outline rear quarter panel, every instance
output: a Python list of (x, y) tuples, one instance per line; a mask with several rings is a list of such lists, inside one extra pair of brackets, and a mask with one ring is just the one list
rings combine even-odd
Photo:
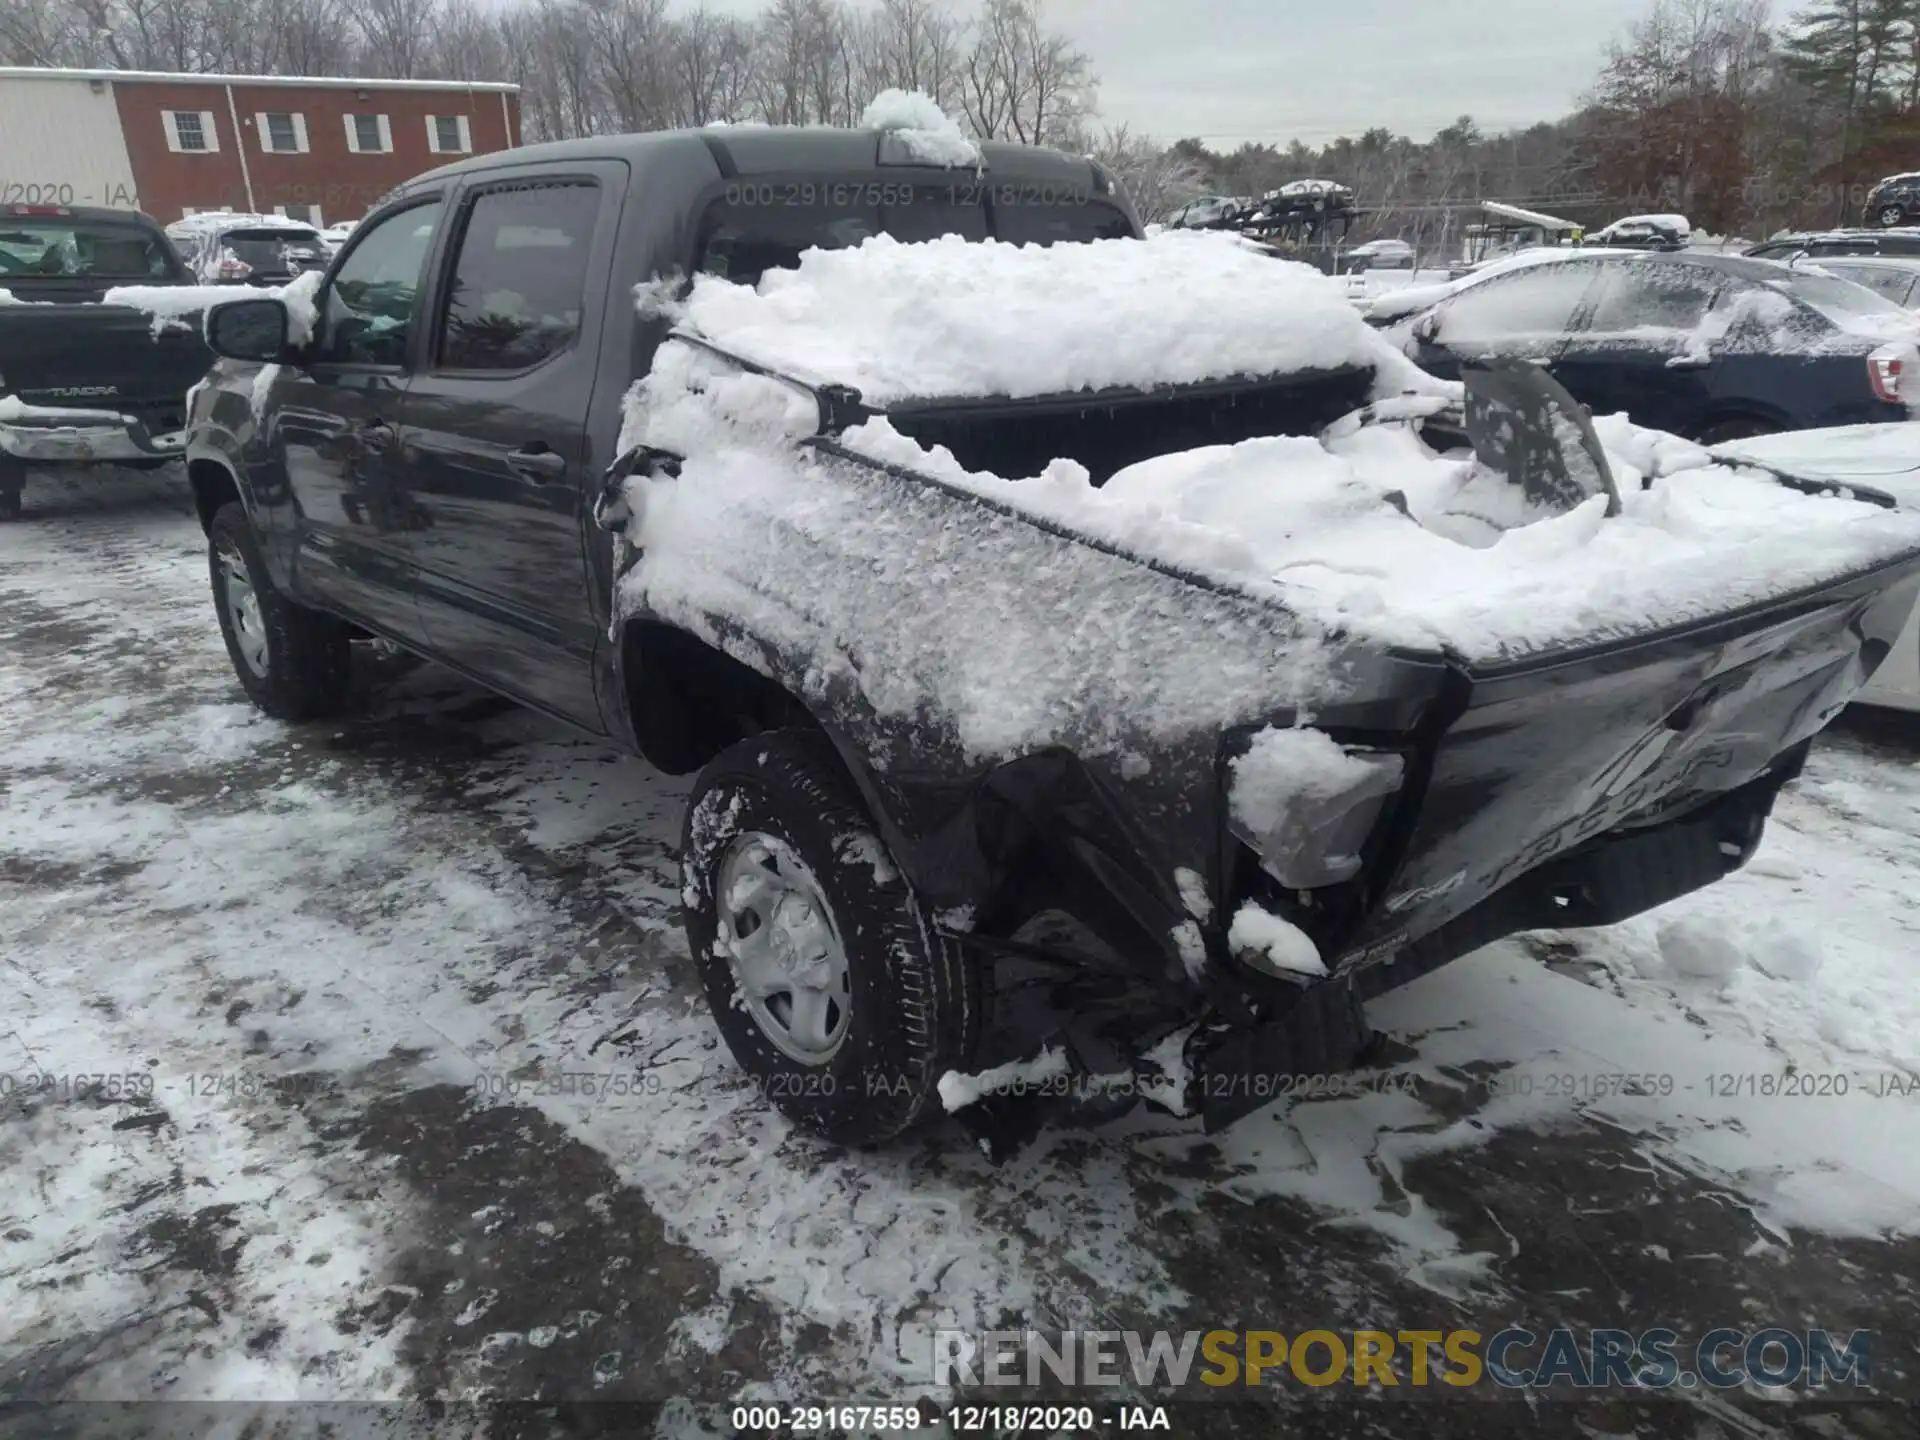
[(1785, 430), (1908, 419), (1905, 409), (1882, 402), (1871, 391), (1864, 353), (1808, 356), (1734, 352), (1717, 357), (1710, 402), (1715, 419), (1740, 414), (1765, 419)]

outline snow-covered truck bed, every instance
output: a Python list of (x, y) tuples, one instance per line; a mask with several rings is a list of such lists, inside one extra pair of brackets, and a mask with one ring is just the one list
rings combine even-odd
[[(688, 942), (731, 1050), (789, 1116), (840, 1141), (877, 1142), (944, 1104), (990, 1129), (1022, 1092), (1095, 1114), (1142, 1096), (1223, 1122), (1363, 1053), (1365, 998), (1513, 929), (1606, 924), (1710, 882), (1743, 863), (1811, 738), (1865, 681), (1920, 593), (1920, 517), (1715, 458), (1679, 440), (1581, 414), (1546, 379), (1490, 371), (1459, 387), (1428, 378), (1366, 325), (1335, 283), (1222, 235), (1142, 237), (1104, 176), (1083, 159), (969, 142), (902, 104), (875, 133), (759, 130), (606, 138), (517, 151), (506, 179), (531, 197), (594, 166), (613, 191), (600, 215), (579, 343), (522, 382), (549, 407), (578, 403), (585, 445), (528, 449), (528, 426), (434, 401), (403, 425), (392, 468), (353, 471), (356, 502), (419, 524), (341, 525), (339, 485), (274, 450), (297, 403), (265, 369), (222, 365), (196, 407), (191, 471), (216, 550), (254, 534), (247, 593), (349, 619), (623, 740), (668, 771), (695, 772), (681, 862)], [(512, 486), (462, 482), (459, 466), (509, 442), (505, 465), (544, 488), (523, 533), (461, 534)], [(268, 300), (207, 326), (214, 349), (299, 372), (305, 348), (259, 341), (298, 328)], [(562, 533), (580, 452), (606, 460), (597, 550)], [(284, 704), (270, 662), (232, 631), (238, 674), (263, 705)], [(556, 608), (575, 565), (594, 589), (593, 628)], [(290, 693), (302, 704), (334, 694), (335, 670), (314, 668)], [(520, 631), (500, 615), (546, 604)]]

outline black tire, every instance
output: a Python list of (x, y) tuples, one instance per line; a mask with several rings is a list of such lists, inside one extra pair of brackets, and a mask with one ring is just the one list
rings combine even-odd
[[(274, 588), (243, 505), (232, 500), (217, 509), (208, 530), (210, 579), (219, 623), (234, 670), (249, 698), (264, 712), (281, 720), (298, 721), (338, 713), (349, 691), (351, 647), (348, 628), (338, 620), (292, 602)], [(234, 611), (242, 599), (234, 594), (236, 581), (249, 586), (257, 609), (244, 634)], [(233, 559), (240, 565), (237, 575), (229, 569)]]
[[(816, 732), (780, 729), (740, 742), (721, 753), (703, 769), (690, 796), (682, 844), (683, 912), (687, 936), (715, 1021), (735, 1058), (778, 1109), (795, 1124), (833, 1142), (864, 1147), (883, 1144), (939, 1110), (938, 1080), (971, 1057), (977, 1043), (983, 1005), (982, 976), (953, 941), (940, 934), (891, 860), (830, 743)], [(770, 873), (792, 879), (795, 858), (828, 908), (827, 923), (844, 951), (847, 985), (844, 1030), (832, 1053), (808, 1062), (789, 1054), (751, 1009), (726, 948), (718, 944), (723, 907), (716, 893), (721, 873), (735, 856), (749, 857), (769, 839), (787, 848)], [(728, 918), (728, 935), (752, 935), (750, 908)]]
[(1894, 203), (1881, 206), (1876, 212), (1875, 218), (1878, 225), (1883, 228), (1889, 228), (1905, 224), (1906, 212), (1904, 206)]
[(1752, 438), (1778, 433), (1781, 427), (1765, 420), (1752, 417), (1734, 417), (1713, 422), (1702, 428), (1694, 437), (1696, 443), (1708, 447), (1727, 441)]
[(0, 483), (0, 522), (16, 521), (22, 518), (23, 512), (22, 489)]

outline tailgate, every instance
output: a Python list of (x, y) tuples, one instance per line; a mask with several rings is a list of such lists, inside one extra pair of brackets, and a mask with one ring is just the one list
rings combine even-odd
[(0, 308), (0, 391), (35, 406), (121, 410), (157, 418), (169, 406), (178, 412), (188, 388), (205, 374), (212, 361), (192, 317), (153, 335), (154, 319), (145, 312), (119, 306), (91, 305), (22, 305)]
[[(1641, 829), (1693, 811), (1765, 774), (1783, 754), (1821, 730), (1847, 704), (1886, 654), (1920, 599), (1920, 554), (1865, 573), (1682, 631), (1501, 669), (1461, 670), (1452, 723), (1418, 756), (1416, 813), (1404, 829), (1397, 863), (1342, 959), (1349, 968), (1381, 960), (1469, 911), (1501, 887), (1595, 837)], [(1574, 899), (1555, 899), (1569, 908), (1569, 924), (1579, 923)]]

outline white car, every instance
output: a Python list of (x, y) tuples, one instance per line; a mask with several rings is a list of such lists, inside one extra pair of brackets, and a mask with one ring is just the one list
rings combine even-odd
[(327, 227), (320, 232), (322, 241), (336, 254), (357, 229), (362, 221), (336, 223)]
[[(1920, 509), (1920, 465), (1910, 455), (1915, 421), (1777, 434), (1725, 442), (1711, 450), (1716, 455), (1768, 467), (1790, 468), (1796, 475), (1877, 493), (1904, 508)], [(1854, 699), (1857, 704), (1920, 713), (1920, 606), (1916, 608), (1879, 669)]]
[(308, 223), (271, 215), (208, 212), (189, 216), (165, 228), (196, 284), (278, 285), (308, 270), (324, 268), (331, 252), (317, 228)]

